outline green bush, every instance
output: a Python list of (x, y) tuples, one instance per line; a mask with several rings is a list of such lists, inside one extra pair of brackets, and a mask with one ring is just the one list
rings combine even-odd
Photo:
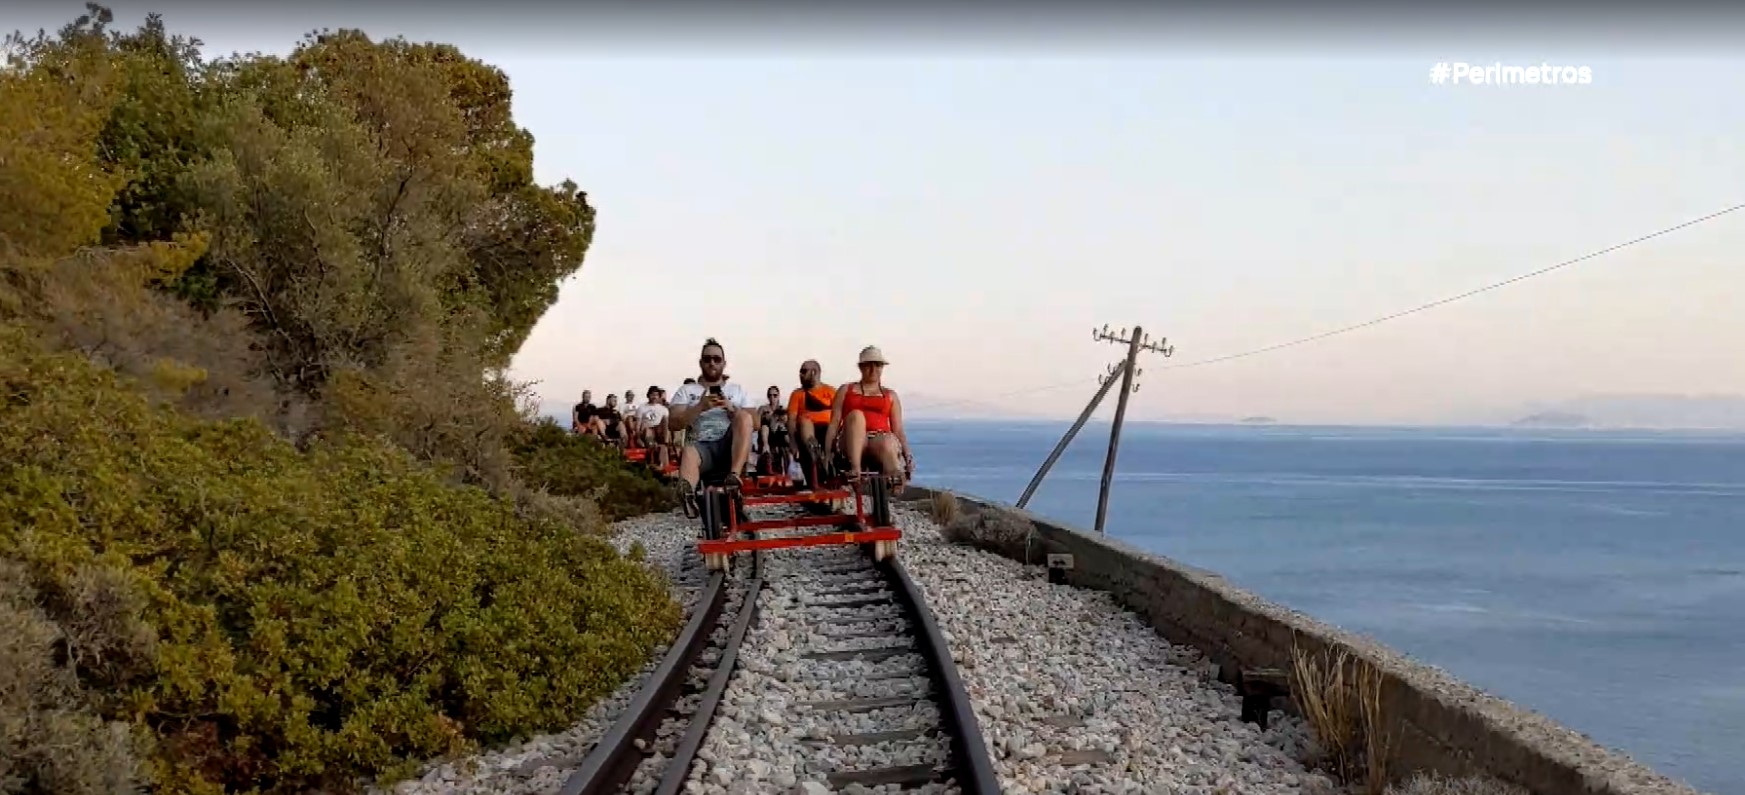
[(645, 513), (669, 510), (675, 506), (673, 495), (646, 467), (630, 465), (621, 453), (594, 438), (570, 433), (548, 418), (526, 425), (513, 435), (511, 447), (521, 481), (529, 486), (558, 496), (590, 498), (599, 504), (607, 519), (616, 520)]
[(18, 561), (49, 618), (68, 630), (62, 647), (100, 715), (151, 729), (150, 774), (159, 792), (299, 792), (311, 787), (340, 788), (360, 776), (406, 773), (416, 760), (563, 725), (628, 677), (677, 624), (680, 614), (656, 576), (596, 540), (527, 514), (477, 488), (457, 488), (398, 448), (356, 434), (300, 452), (255, 421), (204, 422), (156, 404), (114, 374), (75, 354), (46, 354), (20, 332), (3, 328), (0, 338), (0, 492), (0, 558)]

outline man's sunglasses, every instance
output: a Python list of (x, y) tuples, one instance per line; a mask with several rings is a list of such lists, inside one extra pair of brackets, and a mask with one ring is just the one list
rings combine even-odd
[(719, 363), (723, 361), (723, 356), (705, 355), (699, 358), (701, 363)]

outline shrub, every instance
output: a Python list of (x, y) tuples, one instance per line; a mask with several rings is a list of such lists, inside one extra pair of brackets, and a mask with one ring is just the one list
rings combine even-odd
[(598, 503), (609, 521), (645, 513), (669, 510), (675, 506), (673, 495), (645, 468), (630, 465), (619, 452), (594, 438), (570, 433), (548, 418), (518, 428), (511, 444), (520, 478), (528, 486), (560, 496), (589, 498)]
[(89, 637), (72, 637), (37, 607), (37, 594), (27, 581), (22, 565), (0, 560), (0, 794), (110, 795), (135, 792), (140, 772), (127, 725), (103, 721), (91, 709), (72, 668), (56, 661), (57, 651), (68, 648), (88, 653), (94, 650)]
[(244, 317), (228, 307), (203, 315), (176, 298), (148, 287), (152, 269), (178, 269), (200, 254), (197, 241), (189, 250), (173, 246), (141, 246), (118, 250), (92, 249), (47, 265), (28, 282), (32, 299), (28, 320), (50, 348), (76, 350), (140, 382), (158, 397), (172, 399), (183, 409), (207, 418), (251, 417), (272, 423), (284, 419), (284, 402), (273, 391), (271, 383), (257, 377), (261, 361), (252, 344), (254, 338)]
[(510, 435), (524, 423), (516, 404), (521, 387), (502, 378), (482, 375), (483, 365), (465, 346), (439, 337), (400, 345), (383, 365), (374, 371), (350, 368), (338, 370), (325, 391), (320, 421), (322, 431), (331, 435), (354, 432), (383, 437), (425, 461), (443, 466), (459, 482), (482, 486), (501, 494), (512, 488), (512, 460), (507, 445)]
[(1028, 520), (998, 509), (979, 511), (963, 515), (941, 529), (941, 535), (948, 541), (972, 546), (1000, 554), (1015, 556), (1019, 559), (1026, 559), (1027, 546), (1035, 529)]
[(160, 406), (79, 355), (44, 353), (15, 330), (0, 330), (0, 449), (0, 525), (20, 530), (0, 535), (0, 558), (19, 561), (48, 618), (63, 626), (72, 667), (105, 718), (128, 720), (157, 734), (148, 764), (160, 792), (294, 791), (342, 786), (356, 777), (407, 772), (415, 760), (566, 724), (627, 677), (676, 626), (680, 614), (653, 573), (618, 556), (608, 544), (527, 514), (477, 488), (456, 488), (399, 449), (355, 435), (300, 452), (254, 421), (205, 422)]

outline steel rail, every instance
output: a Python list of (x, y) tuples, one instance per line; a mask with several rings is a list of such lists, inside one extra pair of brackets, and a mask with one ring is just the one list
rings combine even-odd
[(952, 777), (963, 795), (999, 795), (1002, 789), (969, 696), (935, 617), (927, 606), (924, 593), (902, 565), (899, 558), (893, 557), (883, 562), (892, 581), (898, 586), (895, 590), (912, 623), (920, 651), (937, 685), (942, 717), (951, 736)]
[(726, 601), (726, 573), (716, 572), (711, 574), (690, 619), (660, 664), (650, 675), (616, 722), (609, 728), (566, 781), (559, 795), (606, 795), (617, 792), (633, 775), (643, 759), (637, 741), (651, 741), (667, 710), (680, 693), (690, 667), (706, 648)]
[(678, 795), (683, 791), (697, 755), (712, 725), (715, 713), (736, 668), (738, 653), (748, 629), (755, 620), (758, 608), (757, 601), (763, 586), (761, 575), (762, 553), (755, 553), (752, 562), (753, 568), (739, 612), (729, 633), (719, 659), (687, 728), (661, 776), (654, 795)]
[[(707, 647), (727, 602), (726, 574), (712, 573), (700, 601), (679, 638), (618, 719), (565, 782), (559, 795), (608, 795), (622, 791), (646, 757), (639, 745), (646, 747), (681, 694), (688, 673)], [(964, 795), (1000, 795), (1000, 783), (970, 699), (942, 631), (921, 590), (897, 557), (872, 564), (892, 586), (896, 602), (909, 618), (916, 647), (934, 683), (944, 729), (950, 736), (950, 759), (944, 772)], [(738, 654), (749, 629), (757, 620), (758, 597), (764, 586), (762, 553), (755, 553), (741, 605), (690, 721), (659, 779), (654, 795), (677, 795), (684, 792), (692, 768), (737, 665)]]

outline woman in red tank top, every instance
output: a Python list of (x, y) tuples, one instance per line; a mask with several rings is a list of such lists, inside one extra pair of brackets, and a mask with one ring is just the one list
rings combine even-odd
[(857, 479), (867, 458), (875, 461), (884, 475), (912, 475), (913, 461), (902, 420), (901, 402), (897, 393), (882, 384), (882, 372), (886, 362), (881, 351), (874, 345), (861, 350), (859, 358), (860, 381), (843, 385), (838, 391), (825, 441), (826, 449), (839, 449), (832, 446), (840, 443), (840, 450), (849, 463), (849, 476)]

